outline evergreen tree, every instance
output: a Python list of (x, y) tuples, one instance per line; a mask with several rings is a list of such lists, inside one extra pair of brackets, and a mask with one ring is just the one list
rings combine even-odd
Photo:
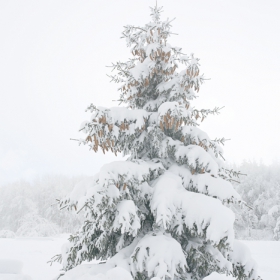
[[(126, 62), (117, 62), (111, 66), (118, 72), (111, 77), (113, 81), (120, 84), (120, 102), (126, 106), (120, 107), (104, 108), (91, 105), (87, 108), (92, 114), (91, 119), (83, 123), (81, 129), (87, 136), (79, 142), (88, 145), (95, 152), (99, 149), (131, 156), (125, 161), (113, 162), (102, 167), (99, 173), (89, 180), (78, 185), (69, 196), (59, 202), (61, 207), (85, 212), (85, 222), (77, 233), (71, 236), (61, 255), (57, 259), (62, 258), (64, 269), (68, 272), (60, 279), (89, 279), (82, 275), (96, 275), (102, 272), (110, 279), (202, 279), (214, 272), (233, 275), (237, 279), (258, 279), (254, 265), (245, 246), (234, 240), (233, 224), (235, 217), (233, 212), (225, 205), (231, 203), (241, 203), (241, 198), (233, 188), (230, 182), (235, 172), (223, 169), (223, 152), (221, 146), (226, 139), (211, 140), (205, 132), (198, 128), (200, 122), (210, 114), (219, 114), (219, 108), (198, 110), (191, 106), (191, 100), (196, 98), (204, 79), (199, 70), (199, 60), (192, 55), (184, 55), (180, 47), (172, 47), (167, 41), (171, 34), (171, 20), (160, 21), (161, 8), (156, 6), (150, 9), (152, 20), (143, 27), (128, 25), (124, 27), (123, 35), (133, 56)], [(76, 267), (83, 261), (95, 260), (108, 260), (85, 270)]]

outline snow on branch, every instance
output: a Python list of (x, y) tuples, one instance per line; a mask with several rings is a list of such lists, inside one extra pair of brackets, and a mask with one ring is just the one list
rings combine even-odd
[(135, 237), (137, 233), (141, 226), (140, 224), (140, 220), (137, 214), (138, 209), (132, 200), (123, 200), (118, 204), (116, 209), (117, 213), (115, 218), (114, 221), (112, 229), (113, 231), (117, 231), (120, 229), (122, 234), (127, 233)]
[(231, 203), (229, 202), (239, 203), (241, 202), (241, 198), (239, 194), (235, 190), (230, 182), (224, 180), (218, 177), (217, 178), (212, 176), (208, 173), (201, 174), (197, 174), (193, 175), (189, 170), (189, 169), (184, 166), (179, 166), (174, 164), (167, 170), (181, 177), (183, 182), (183, 185), (187, 190), (196, 192), (210, 196), (216, 198), (220, 200), (224, 203)]
[(235, 240), (234, 241), (233, 248), (233, 252), (230, 253), (230, 257), (231, 261), (233, 264), (233, 276), (237, 278), (238, 279), (242, 279), (243, 277), (247, 277), (244, 279), (253, 280), (261, 280), (257, 273), (257, 265), (255, 261), (252, 258), (250, 251), (245, 244), (244, 245), (241, 241)]
[(129, 149), (128, 144), (144, 131), (149, 114), (146, 110), (132, 110), (122, 107), (115, 107), (108, 109), (92, 105), (87, 108), (93, 113), (90, 122), (84, 122), (81, 126), (81, 130), (89, 135), (84, 140), (80, 140), (80, 143), (87, 144), (96, 152), (100, 146), (103, 152), (110, 150), (116, 154), (117, 152)]
[(165, 158), (170, 157), (174, 159), (177, 164), (181, 165), (186, 164), (193, 174), (209, 172), (212, 176), (217, 176), (218, 174), (219, 167), (213, 157), (201, 147), (196, 145), (190, 145), (184, 146), (183, 143), (178, 140), (174, 140), (168, 136), (166, 139), (162, 141), (162, 144), (160, 148), (159, 154), (161, 158)]
[[(234, 235), (233, 226), (235, 218), (233, 212), (221, 204), (219, 200), (214, 199), (201, 194), (190, 192), (185, 189), (182, 185), (182, 178), (168, 171), (158, 179), (154, 187), (154, 191), (151, 203), (151, 208), (154, 214), (156, 224), (164, 230), (174, 226), (174, 218), (179, 215), (183, 219), (175, 219), (182, 223), (196, 235), (204, 238), (217, 245), (225, 238), (231, 247)], [(179, 224), (177, 228), (182, 229), (182, 225)]]
[(151, 234), (146, 235), (145, 237), (141, 239), (135, 248), (131, 256), (131, 270), (134, 277), (136, 277), (138, 273), (146, 274), (149, 278), (154, 277), (158, 277), (158, 279), (166, 279), (166, 277), (173, 279), (175, 275), (179, 275), (177, 271), (186, 271), (188, 267), (186, 261), (185, 256), (183, 252), (180, 244), (174, 239), (170, 236), (161, 234), (160, 233), (156, 234)]
[(94, 197), (94, 202), (90, 202), (93, 207), (93, 203), (99, 207), (103, 196), (108, 196), (110, 201), (117, 199), (120, 197), (120, 192), (126, 192), (129, 190), (138, 192), (140, 197), (144, 199), (146, 195), (150, 195), (151, 191), (150, 187), (144, 183), (155, 179), (161, 175), (165, 170), (161, 162), (137, 160), (132, 161), (118, 161), (106, 164), (101, 168), (100, 172), (93, 177), (84, 180), (77, 184), (69, 195), (60, 201), (60, 207), (62, 208), (66, 207), (70, 210), (73, 206), (78, 211), (87, 204), (87, 201)]
[[(214, 141), (210, 140), (209, 136), (203, 131), (197, 127), (191, 126), (184, 126), (181, 128), (181, 132), (182, 136), (180, 140), (186, 145), (192, 144), (193, 145), (197, 145), (205, 149), (205, 151), (209, 151), (209, 149), (212, 149), (217, 159), (220, 155), (223, 159), (223, 151), (222, 147), (218, 144), (219, 142)], [(225, 142), (221, 142), (222, 144)]]

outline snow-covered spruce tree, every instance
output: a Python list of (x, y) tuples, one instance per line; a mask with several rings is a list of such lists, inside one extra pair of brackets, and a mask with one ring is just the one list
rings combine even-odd
[[(133, 56), (129, 61), (112, 64), (117, 73), (111, 80), (120, 84), (120, 100), (124, 107), (103, 108), (91, 105), (87, 108), (92, 114), (91, 119), (82, 124), (81, 130), (86, 133), (86, 137), (79, 142), (89, 145), (95, 152), (99, 149), (131, 156), (125, 161), (113, 162), (102, 167), (99, 173), (92, 178), (78, 185), (68, 197), (60, 201), (60, 207), (85, 212), (85, 222), (79, 232), (71, 236), (61, 255), (65, 273), (63, 280), (91, 279), (90, 276), (100, 274), (93, 279), (202, 279), (214, 272), (222, 274), (230, 274), (236, 279), (257, 279), (255, 264), (244, 245), (234, 240), (233, 224), (235, 218), (233, 212), (224, 205), (228, 203), (240, 203), (241, 199), (231, 185), (227, 171), (223, 170), (221, 140), (210, 140), (207, 134), (198, 128), (199, 124), (207, 115), (217, 113), (219, 109), (209, 110), (197, 110), (191, 106), (190, 101), (195, 98), (205, 78), (200, 74), (198, 59), (193, 56), (184, 55), (180, 47), (172, 47), (167, 41), (171, 33), (171, 20), (160, 21), (161, 8), (155, 6), (151, 11), (152, 20), (143, 27), (126, 26), (123, 35)], [(99, 264), (84, 267), (80, 265), (82, 261), (90, 261), (95, 259), (104, 261)]]

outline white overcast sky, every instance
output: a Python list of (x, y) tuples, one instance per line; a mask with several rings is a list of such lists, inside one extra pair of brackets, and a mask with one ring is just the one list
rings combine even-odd
[[(79, 147), (76, 142), (68, 139), (83, 137), (78, 132), (80, 123), (90, 116), (83, 111), (91, 103), (108, 107), (118, 105), (111, 100), (118, 98), (117, 84), (110, 84), (106, 75), (110, 70), (104, 66), (118, 60), (126, 60), (130, 55), (124, 40), (119, 39), (125, 24), (143, 25), (149, 20), (149, 7), (156, 1), (108, 0), (17, 0), (0, 0), (0, 178), (0, 184), (23, 178), (28, 179), (48, 173), (74, 175), (83, 174), (94, 175), (104, 163), (117, 159), (111, 155), (96, 154), (88, 151), (88, 147)], [(159, 5), (164, 6), (163, 18), (176, 18), (173, 24), (173, 32), (180, 34), (171, 38), (169, 43), (183, 48), (185, 53), (193, 53), (200, 58), (202, 72), (209, 78), (201, 89), (199, 99), (196, 103), (196, 107), (210, 108), (225, 106), (220, 115), (215, 117), (209, 117), (202, 126), (211, 138), (222, 137), (231, 139), (224, 148), (226, 159), (231, 162), (240, 162), (244, 159), (262, 160), (267, 163), (280, 159), (280, 80), (280, 0), (232, 0), (158, 0)]]

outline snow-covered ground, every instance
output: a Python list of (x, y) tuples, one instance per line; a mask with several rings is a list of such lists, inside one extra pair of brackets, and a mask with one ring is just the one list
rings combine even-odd
[(276, 280), (280, 279), (280, 241), (243, 241), (250, 249), (253, 257), (258, 264), (260, 275), (262, 276), (263, 280)]
[[(21, 261), (23, 264), (22, 273), (30, 276), (34, 280), (51, 280), (58, 275), (62, 264), (54, 263), (51, 267), (47, 262), (55, 255), (60, 252), (60, 249), (62, 245), (66, 240), (65, 236), (60, 238), (18, 238), (14, 239), (4, 238), (0, 238), (0, 259), (12, 259)], [(2, 279), (0, 273), (0, 280)]]
[[(66, 241), (66, 237), (63, 236), (59, 238), (15, 238), (17, 239), (0, 238), (0, 259), (12, 259), (21, 261), (23, 265), (22, 273), (30, 276), (34, 280), (52, 280), (55, 276), (59, 274), (60, 264), (55, 263), (51, 266), (47, 263), (55, 254), (59, 253), (62, 244)], [(259, 266), (259, 270), (260, 274), (264, 280), (275, 280), (280, 279), (280, 242), (272, 241), (243, 241), (250, 249), (253, 256)], [(0, 280), (8, 278), (1, 278), (0, 274)]]

